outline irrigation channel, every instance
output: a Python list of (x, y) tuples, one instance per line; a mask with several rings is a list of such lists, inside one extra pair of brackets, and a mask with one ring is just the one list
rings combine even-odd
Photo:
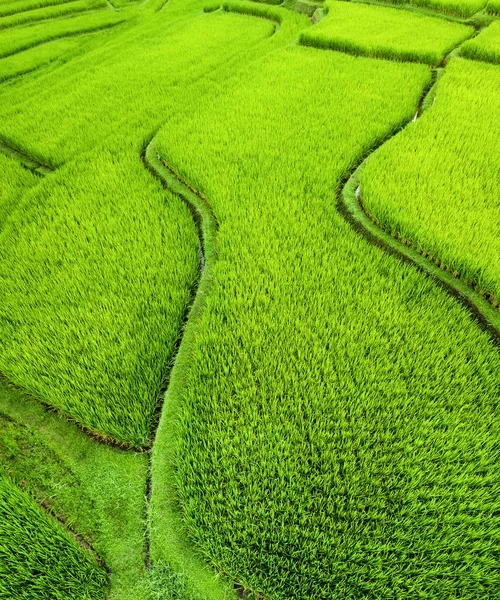
[(337, 191), (337, 209), (354, 230), (364, 236), (369, 242), (405, 262), (413, 264), (417, 269), (431, 277), (435, 282), (463, 304), (480, 327), (488, 333), (493, 344), (500, 350), (500, 312), (489, 297), (482, 296), (475, 282), (467, 282), (445, 268), (439, 257), (432, 257), (425, 251), (419, 251), (409, 239), (402, 240), (400, 234), (391, 234), (382, 227), (374, 216), (368, 213), (363, 205), (360, 184), (360, 175), (368, 159), (387, 142), (398, 134), (407, 126), (421, 117), (432, 105), (432, 101), (435, 96), (439, 78), (444, 70), (452, 54), (457, 53), (463, 43), (477, 36), (483, 28), (477, 26), (473, 36), (456, 46), (441, 61), (442, 68), (433, 68), (431, 81), (420, 97), (414, 118), (403, 123), (399, 129), (375, 143), (370, 150), (364, 153), (351, 170), (347, 172)]
[[(152, 477), (152, 459), (158, 425), (170, 409), (168, 398), (180, 394), (189, 370), (189, 357), (199, 319), (210, 289), (214, 264), (217, 258), (216, 239), (218, 227), (217, 219), (207, 198), (193, 187), (170, 165), (161, 158), (156, 149), (155, 134), (143, 150), (141, 158), (146, 169), (168, 190), (183, 200), (191, 212), (198, 236), (199, 264), (198, 278), (185, 314), (176, 344), (172, 362), (167, 371), (161, 394), (163, 402), (158, 408), (153, 429), (153, 441), (145, 448), (127, 448), (131, 450), (148, 452), (148, 473), (146, 483), (147, 515), (150, 509), (153, 482)], [(414, 118), (406, 121), (394, 132), (378, 141), (360, 157), (355, 166), (345, 174), (336, 192), (336, 208), (356, 232), (364, 236), (369, 242), (401, 260), (412, 264), (420, 271), (430, 277), (450, 294), (464, 304), (480, 327), (487, 331), (492, 342), (500, 349), (500, 311), (471, 285), (443, 268), (439, 259), (429, 259), (417, 250), (408, 239), (401, 241), (400, 236), (388, 234), (364, 208), (359, 184), (360, 175), (368, 158), (389, 140), (398, 134), (411, 122), (421, 117), (431, 104), (437, 83), (439, 68), (433, 68), (431, 81), (422, 94)], [(5, 140), (0, 140), (0, 151), (16, 159), (25, 167), (39, 176), (47, 176), (55, 170), (51, 165), (27, 154)], [(110, 569), (88, 542), (71, 530), (67, 523), (51, 513), (42, 505), (50, 517), (58, 521), (76, 541), (92, 552), (101, 566), (110, 574)], [(113, 440), (101, 437), (71, 420), (90, 437), (101, 443), (111, 446), (118, 446)], [(149, 523), (145, 533), (145, 562), (147, 569), (151, 568)], [(236, 595), (243, 597), (251, 592), (234, 583)], [(444, 57), (442, 64), (445, 68), (450, 56), (459, 50), (460, 44)], [(48, 410), (58, 411), (42, 403)], [(273, 21), (276, 31), (280, 24)], [(476, 27), (475, 36), (482, 30)], [(223, 10), (231, 10), (223, 6)]]

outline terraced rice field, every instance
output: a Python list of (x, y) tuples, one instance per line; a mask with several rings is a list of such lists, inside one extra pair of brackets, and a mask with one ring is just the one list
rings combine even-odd
[(420, 599), (494, 600), (500, 597), (500, 423), (497, 404), (500, 396), (500, 69), (496, 43), (500, 40), (495, 5), (477, 0), (446, 0), (404, 3), (285, 0), (284, 4), (210, 0), (0, 0), (0, 598), (35, 600)]

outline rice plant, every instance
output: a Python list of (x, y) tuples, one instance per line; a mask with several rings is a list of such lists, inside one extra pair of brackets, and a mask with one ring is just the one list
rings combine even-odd
[(461, 55), (467, 58), (500, 64), (500, 21), (495, 21), (484, 30), (475, 38), (467, 42), (462, 46), (460, 51)]
[[(244, 590), (273, 599), (345, 598), (493, 598), (500, 593), (498, 555), (498, 424), (494, 409), (500, 386), (498, 353), (461, 306), (420, 273), (378, 250), (356, 234), (336, 211), (336, 192), (345, 173), (376, 143), (413, 115), (418, 99), (430, 77), (427, 66), (374, 60), (292, 46), (253, 66), (244, 82), (189, 114), (176, 114), (161, 130), (156, 141), (159, 154), (211, 202), (220, 224), (213, 278), (185, 365), (183, 385), (168, 393), (168, 415), (156, 435), (153, 502), (162, 507), (173, 494), (178, 499), (185, 530), (202, 556)], [(169, 561), (159, 528), (151, 538), (154, 557)]]
[(55, 600), (68, 600), (72, 598), (78, 598), (82, 600), (99, 600), (104, 598), (108, 587), (107, 575), (90, 552), (79, 545), (77, 541), (73, 540), (56, 521), (45, 514), (28, 495), (20, 490), (5, 476), (0, 476), (0, 576), (0, 597), (19, 600), (32, 600), (36, 598), (51, 598)]
[(474, 28), (409, 11), (348, 2), (331, 2), (329, 6), (328, 16), (317, 25), (301, 33), (300, 42), (305, 45), (363, 55), (402, 61), (424, 62), (433, 65), (438, 64), (444, 56), (473, 33)]
[(500, 84), (500, 71), (496, 66), (458, 59), (451, 62), (439, 83), (434, 105), (422, 117), (385, 145), (369, 161), (361, 177), (361, 198), (368, 212), (390, 231), (411, 242), (420, 250), (433, 257), (449, 270), (494, 299), (500, 299), (500, 233), (498, 219), (498, 187), (500, 180), (500, 170), (496, 158), (500, 150), (500, 98), (498, 91)]
[(81, 12), (106, 8), (106, 4), (105, 0), (78, 0), (78, 1), (46, 7), (29, 11), (25, 11), (8, 16), (0, 17), (0, 30), (11, 27), (44, 20), (57, 18), (74, 14)]

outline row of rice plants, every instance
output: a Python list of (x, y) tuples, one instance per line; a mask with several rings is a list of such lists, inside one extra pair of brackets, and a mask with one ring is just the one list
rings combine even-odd
[[(118, 41), (79, 60), (77, 73), (72, 62), (36, 81), (4, 95), (15, 100), (1, 117), (6, 137), (29, 141), (48, 161), (59, 164), (69, 157), (77, 157), (41, 182), (35, 193), (23, 196), (20, 209), (10, 217), (0, 239), (2, 305), (0, 309), (0, 368), (10, 379), (96, 432), (134, 446), (148, 444), (160, 392), (199, 269), (198, 240), (190, 212), (182, 201), (164, 192), (143, 166), (139, 157), (144, 140), (181, 105), (197, 105), (201, 96), (218, 90), (213, 82), (228, 79), (252, 54), (252, 49), (275, 30), (272, 24), (264, 20), (222, 13), (198, 16), (170, 26), (165, 36), (166, 22), (148, 22), (134, 34), (130, 31)], [(103, 140), (107, 149), (99, 146), (92, 153), (80, 154)]]
[(104, 598), (108, 585), (106, 572), (100, 567), (91, 552), (79, 546), (55, 520), (51, 519), (40, 509), (29, 495), (23, 492), (6, 477), (0, 474), (0, 520), (2, 524), (0, 528), (0, 597), (31, 600), (35, 598), (53, 598), (59, 600), (65, 600), (70, 597), (85, 600), (96, 600)]
[(79, 0), (74, 2), (52, 6), (40, 9), (31, 10), (0, 18), (0, 29), (3, 29), (32, 22), (39, 21), (61, 17), (81, 12), (106, 8), (107, 5), (105, 0)]
[(17, 28), (7, 29), (0, 32), (0, 59), (52, 40), (86, 33), (115, 26), (126, 21), (126, 17), (121, 13), (109, 11), (99, 11), (99, 12), (75, 16), (64, 19), (35, 24)]
[[(7, 477), (44, 507), (44, 512), (56, 516), (86, 543), (90, 543), (108, 569), (111, 588), (105, 596), (110, 600), (152, 600), (147, 593), (144, 534), (144, 496), (146, 488), (147, 458), (144, 453), (123, 452), (97, 443), (70, 423), (53, 412), (47, 411), (34, 399), (0, 379), (0, 478)], [(78, 594), (85, 585), (83, 580), (75, 586), (71, 572), (53, 573), (44, 546), (32, 543), (29, 556), (14, 551), (6, 563), (16, 567), (12, 571), (2, 572), (0, 598), (26, 598), (30, 600), (81, 598)], [(26, 507), (23, 503), (14, 517), (31, 522), (32, 502)], [(72, 560), (65, 548), (59, 545), (53, 550), (62, 565)], [(20, 573), (28, 578), (26, 596), (18, 595)], [(50, 582), (55, 592), (49, 593), (42, 586), (33, 587), (36, 578), (41, 582)], [(0, 521), (0, 538), (7, 534), (2, 513)], [(25, 532), (24, 548), (29, 543), (30, 529)], [(10, 543), (0, 551), (11, 554)], [(36, 566), (36, 577), (32, 570)]]
[(439, 82), (435, 102), (431, 109), (378, 151), (368, 162), (361, 176), (361, 196), (366, 210), (390, 231), (413, 243), (419, 250), (439, 259), (443, 266), (470, 282), (483, 292), (500, 300), (500, 233), (498, 217), (498, 187), (500, 183), (500, 170), (497, 158), (500, 152), (500, 69), (494, 66), (460, 59), (453, 59)]
[[(487, 0), (410, 0), (409, 4), (416, 7), (426, 8), (447, 14), (464, 18), (470, 17), (484, 8), (487, 4)], [(395, 0), (395, 4), (403, 4), (403, 0)]]
[(327, 17), (314, 27), (302, 32), (300, 36), (300, 43), (316, 47), (375, 57), (404, 61), (424, 62), (433, 65), (438, 64), (448, 52), (473, 34), (474, 30), (472, 27), (435, 18), (415, 12), (348, 2), (333, 2), (328, 5), (329, 10)]
[(16, 204), (19, 196), (24, 189), (28, 189), (33, 186), (38, 182), (37, 176), (22, 167), (17, 160), (3, 154), (0, 152), (0, 171), (1, 175), (0, 196), (0, 232), (4, 224), (6, 219), (12, 209)]
[(487, 12), (493, 15), (495, 15), (500, 16), (500, 1), (498, 0), (490, 0), (487, 6)]
[(2, 2), (0, 5), (0, 16), (6, 16), (18, 13), (60, 4), (66, 4), (78, 0), (12, 0), (9, 2)]
[(500, 21), (496, 21), (492, 23), (475, 38), (465, 43), (460, 50), (461, 55), (467, 58), (485, 61), (493, 63), (500, 64)]
[[(189, 113), (175, 113), (157, 136), (158, 153), (209, 199), (220, 225), (212, 284), (193, 339), (182, 387), (169, 394), (169, 418), (159, 427), (153, 452), (153, 515), (175, 493), (187, 534), (206, 561), (243, 588), (276, 600), (320, 598), (492, 598), (500, 594), (498, 505), (498, 418), (494, 410), (500, 384), (499, 354), (463, 307), (422, 274), (370, 245), (353, 231), (336, 210), (335, 190), (360, 156), (414, 113), (418, 98), (431, 77), (427, 66), (367, 59), (295, 46), (275, 53), (252, 69), (236, 88)], [(153, 557), (170, 560), (161, 525), (151, 533)]]
[(65, 61), (76, 54), (88, 50), (90, 46), (102, 42), (107, 33), (111, 33), (113, 31), (106, 29), (102, 31), (92, 32), (86, 35), (60, 39), (45, 43), (15, 54), (0, 60), (0, 83), (22, 76), (59, 61)]

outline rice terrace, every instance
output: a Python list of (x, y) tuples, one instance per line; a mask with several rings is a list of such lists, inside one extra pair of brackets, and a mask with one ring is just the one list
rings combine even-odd
[(500, 600), (500, 0), (0, 0), (0, 600)]

